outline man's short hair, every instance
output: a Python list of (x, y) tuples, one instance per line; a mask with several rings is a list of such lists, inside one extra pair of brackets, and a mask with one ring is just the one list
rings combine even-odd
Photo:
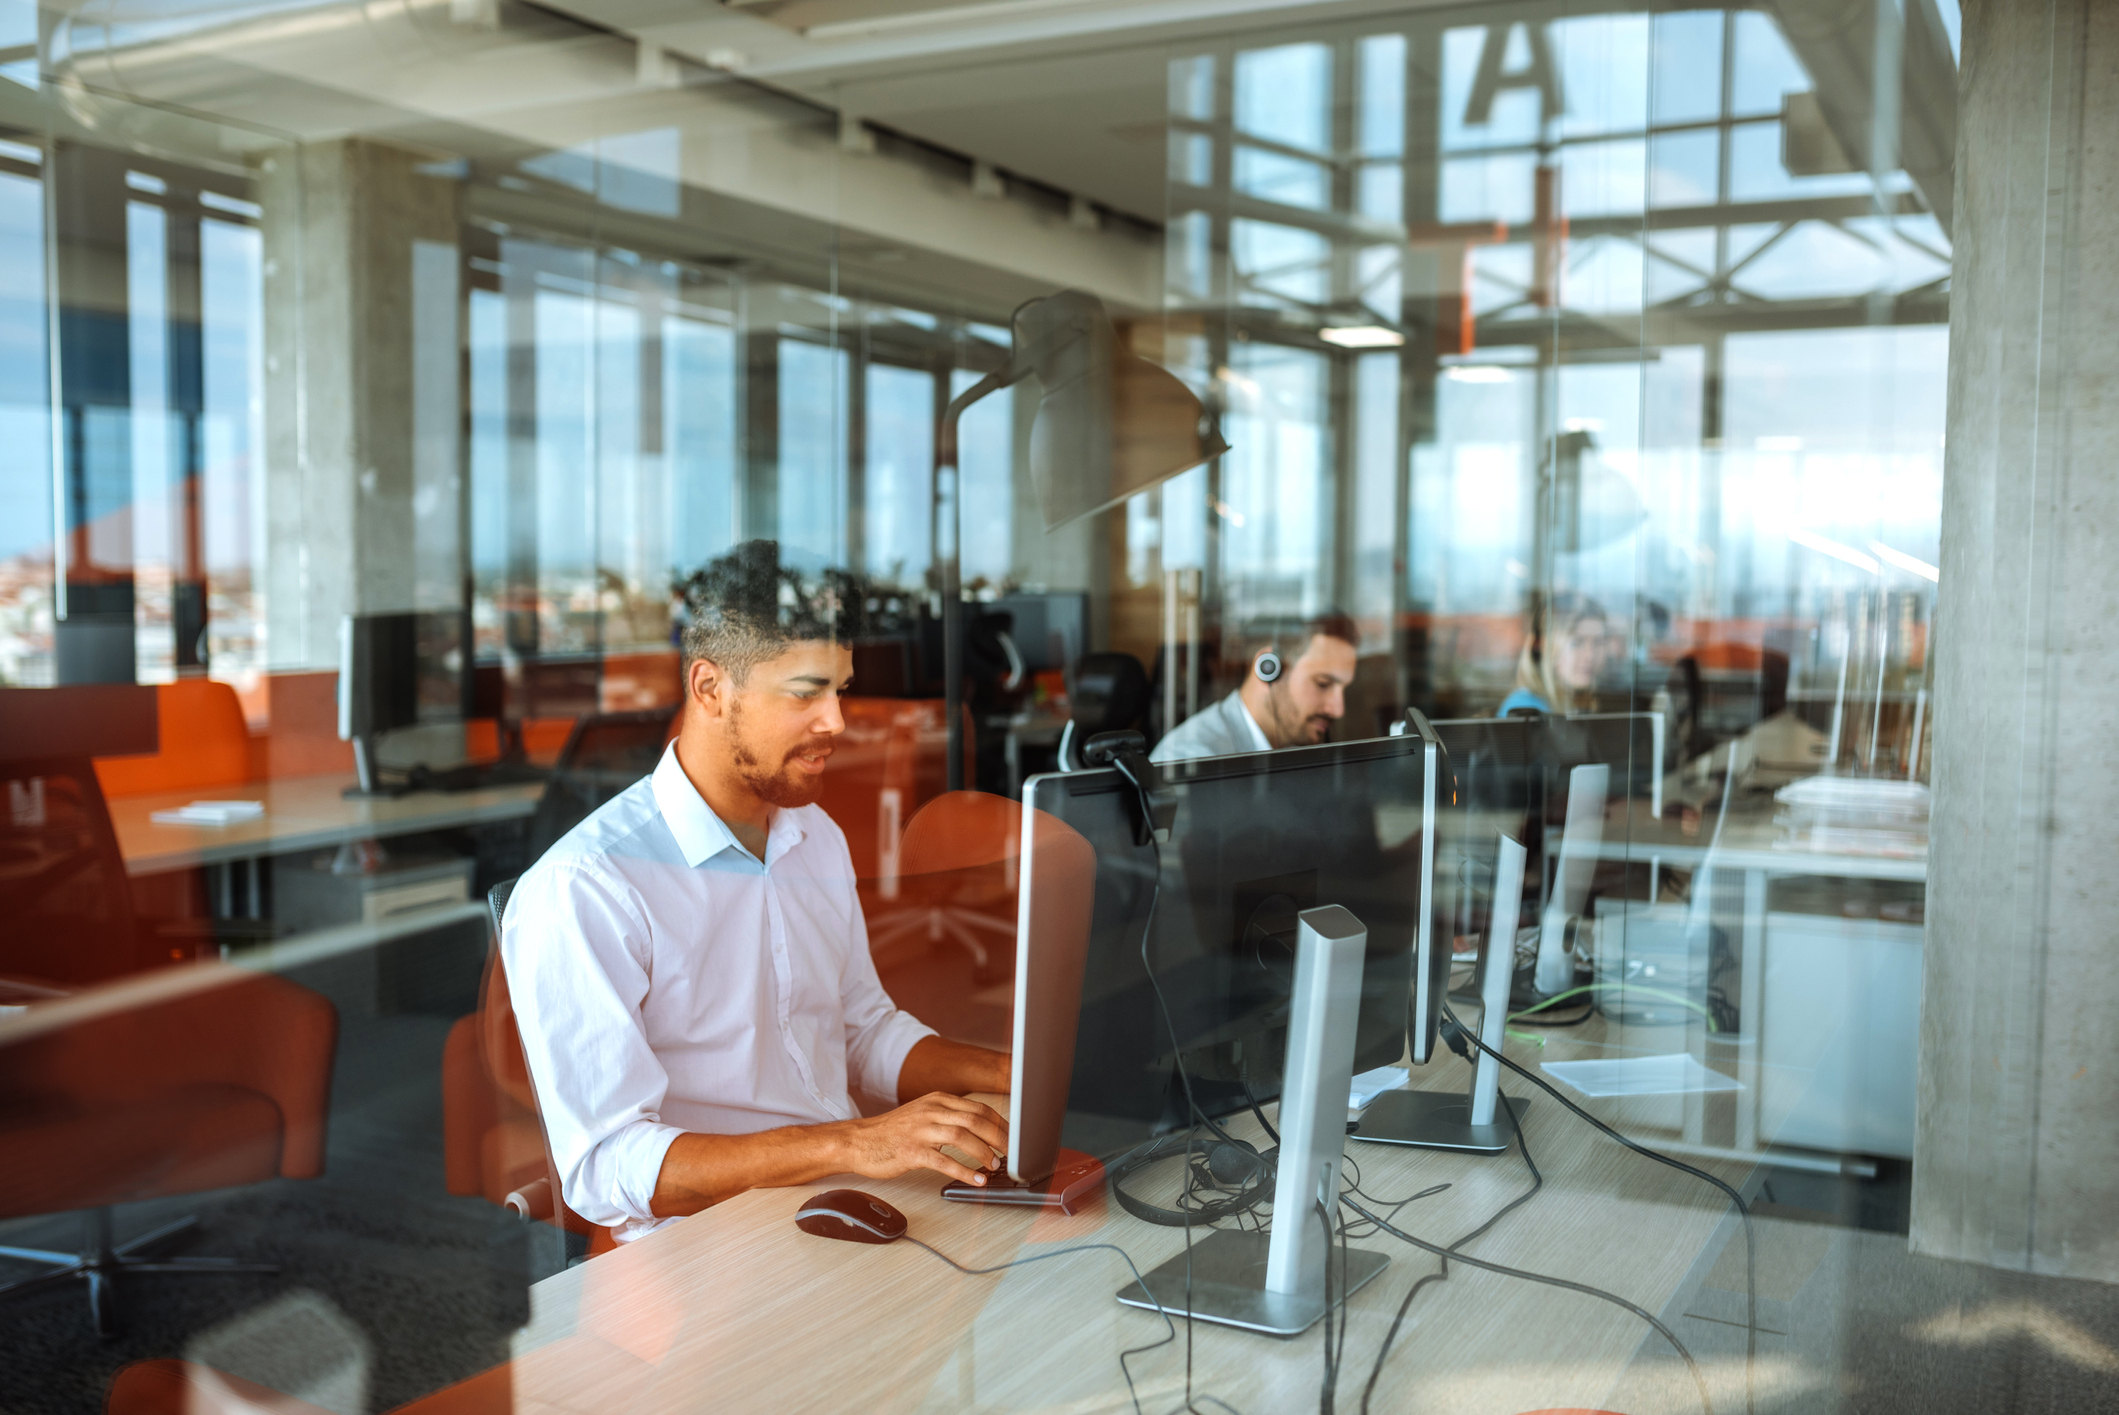
[(682, 668), (687, 674), (692, 663), (703, 658), (723, 668), (737, 685), (743, 684), (752, 668), (783, 653), (796, 642), (851, 642), (863, 629), (867, 594), (857, 578), (842, 570), (826, 569), (811, 577), (781, 562), (779, 544), (770, 540), (755, 540), (742, 544), (676, 584), (688, 615), (681, 637)]
[(1266, 624), (1253, 634), (1247, 657), (1253, 659), (1266, 648), (1275, 648), (1285, 663), (1290, 666), (1306, 652), (1314, 639), (1320, 636), (1338, 639), (1359, 650), (1361, 636), (1359, 628), (1352, 616), (1337, 610), (1328, 610), (1306, 620), (1292, 620)]

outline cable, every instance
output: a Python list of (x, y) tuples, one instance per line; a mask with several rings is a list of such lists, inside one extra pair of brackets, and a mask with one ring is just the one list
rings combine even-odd
[[(1520, 1020), (1578, 994), (1610, 991), (1631, 992), (1659, 998), (1685, 1007), (1706, 1017), (1709, 1032), (1720, 1031), (1717, 1018), (1708, 1008), (1681, 995), (1634, 983), (1593, 983), (1572, 988), (1554, 995), (1520, 1011), (1509, 1014), (1508, 1021)], [(1549, 1025), (1573, 1025), (1569, 1022)]]
[[(1009, 1262), (981, 1268), (968, 1267), (913, 1235), (906, 1233), (905, 1238), (966, 1275), (989, 1275), (1031, 1263), (1089, 1251), (1106, 1250), (1117, 1253), (1126, 1264), (1140, 1290), (1166, 1323), (1166, 1336), (1162, 1341), (1122, 1351), (1119, 1359), (1136, 1415), (1142, 1415), (1140, 1400), (1128, 1364), (1130, 1356), (1147, 1353), (1175, 1340), (1176, 1332), (1174, 1322), (1146, 1284), (1130, 1255), (1116, 1245), (1105, 1243), (1082, 1244), (1013, 1260)], [(1203, 1395), (1199, 1399), (1208, 1401), (1233, 1415), (1238, 1415), (1234, 1408), (1217, 1398)], [(1188, 1409), (1191, 1403), (1188, 1393)]]
[(1442, 1009), (1446, 1017), (1463, 1033), (1465, 1040), (1512, 1071), (1533, 1083), (1570, 1111), (1612, 1139), (1638, 1154), (1706, 1182), (1725, 1193), (1742, 1220), (1746, 1246), (1747, 1339), (1745, 1381), (1747, 1415), (1755, 1410), (1754, 1384), (1757, 1326), (1755, 1264), (1755, 1236), (1749, 1207), (1733, 1187), (1710, 1173), (1660, 1153), (1634, 1141), (1577, 1105), (1545, 1080), (1484, 1043), (1476, 1034), (1464, 1028), (1445, 1001)]
[[(1191, 1170), (1191, 1136), (1196, 1135), (1197, 1123), (1203, 1121), (1227, 1143), (1239, 1143), (1197, 1105), (1184, 1061), (1182, 1043), (1149, 954), (1154, 922), (1159, 903), (1163, 866), (1160, 844), (1151, 833), (1149, 838), (1155, 861), (1155, 874), (1149, 908), (1142, 932), (1140, 957), (1173, 1046), (1173, 1063), (1185, 1095), (1188, 1113), (1187, 1184)], [(1186, 1322), (1186, 1364), (1185, 1409), (1192, 1409), (1193, 1301), (1191, 1211), (1186, 1208), (1185, 1235), (1186, 1274), (1185, 1308)], [(1140, 803), (1144, 813), (1149, 807), (1145, 799)]]
[[(1509, 1117), (1517, 1147), (1531, 1175), (1531, 1186), (1494, 1213), (1486, 1221), (1451, 1244), (1448, 1253), (1457, 1253), (1462, 1247), (1487, 1233), (1503, 1218), (1541, 1191), (1543, 1183), (1542, 1175), (1532, 1157), (1513, 1107), (1504, 1092), (1501, 1096), (1502, 1108)], [(1431, 1283), (1448, 1280), (1448, 1254), (1444, 1254), (1439, 1271), (1425, 1275), (1414, 1284), (1400, 1304), (1376, 1357), (1371, 1374), (1363, 1390), (1362, 1415), (1367, 1415), (1372, 1394), (1384, 1363), (1410, 1307), (1421, 1291)], [(1386, 1226), (1378, 1220), (1374, 1232)]]
[(1452, 1258), (1469, 1266), (1596, 1297), (1624, 1308), (1650, 1325), (1667, 1340), (1685, 1362), (1696, 1383), (1706, 1415), (1715, 1415), (1712, 1400), (1702, 1372), (1696, 1360), (1678, 1337), (1652, 1313), (1625, 1298), (1592, 1286), (1548, 1275), (1510, 1267), (1449, 1250), (1405, 1232), (1369, 1213), (1351, 1200), (1342, 1201), (1389, 1233), (1417, 1247), (1447, 1259)]
[[(1324, 1369), (1320, 1394), (1320, 1415), (1332, 1415), (1333, 1398), (1336, 1384), (1336, 1367), (1333, 1342), (1334, 1317), (1333, 1306), (1334, 1295), (1331, 1260), (1333, 1235), (1330, 1215), (1321, 1200), (1313, 1205), (1324, 1231), (1323, 1338)], [(1344, 1321), (1339, 1324), (1343, 1332)]]
[(1247, 1058), (1240, 1070), (1240, 1083), (1250, 1108), (1272, 1144), (1278, 1146), (1279, 1136), (1275, 1128), (1267, 1119), (1248, 1081)]

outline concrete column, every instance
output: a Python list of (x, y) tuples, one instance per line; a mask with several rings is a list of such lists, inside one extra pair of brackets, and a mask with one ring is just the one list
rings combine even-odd
[(266, 264), (266, 474), (268, 656), (273, 669), (335, 667), (339, 621), (346, 614), (453, 608), (461, 599), (459, 248), (461, 184), (452, 177), (422, 173), (423, 157), (382, 143), (352, 138), (280, 150), (259, 163)]
[(2119, 251), (2110, 240), (2119, 200), (2119, 8), (2096, 0), (1967, 0), (1964, 10), (1947, 453), (1936, 651), (1934, 799), (1911, 1243), (1915, 1251), (2047, 1274), (2119, 1280), (2119, 855), (2111, 846), (2119, 796), (2119, 614), (2119, 399)]

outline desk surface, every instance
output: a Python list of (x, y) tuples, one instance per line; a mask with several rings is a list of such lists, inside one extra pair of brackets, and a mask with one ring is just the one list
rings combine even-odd
[[(209, 864), (336, 845), (345, 841), (503, 821), (531, 815), (543, 788), (538, 784), (503, 785), (462, 792), (422, 792), (392, 799), (345, 799), (342, 792), (355, 781), (350, 773), (246, 783), (235, 786), (116, 798), (108, 804), (128, 875), (139, 876)], [(266, 807), (264, 817), (223, 827), (158, 824), (151, 819), (153, 812), (175, 809), (199, 799), (259, 801)]]
[[(532, 1324), (516, 1339), (515, 1400), (521, 1413), (780, 1409), (1130, 1411), (1118, 1354), (1163, 1338), (1162, 1319), (1114, 1300), (1127, 1269), (1110, 1251), (1071, 1254), (992, 1276), (964, 1276), (908, 1242), (879, 1248), (815, 1238), (796, 1230), (791, 1215), (807, 1193), (844, 1184), (883, 1196), (907, 1214), (911, 1231), (969, 1267), (993, 1265), (1084, 1242), (1117, 1243), (1144, 1270), (1183, 1249), (1183, 1231), (1149, 1226), (1102, 1202), (1072, 1219), (943, 1202), (932, 1174), (887, 1181), (844, 1179), (749, 1193), (537, 1285)], [(1421, 1295), (1384, 1368), (1373, 1408), (1495, 1414), (1622, 1401), (1627, 1412), (1700, 1410), (1696, 1388), (1663, 1342), (1633, 1315), (1591, 1298), (1459, 1266)], [(1620, 1150), (1540, 1093), (1524, 1127), (1546, 1181), (1543, 1192), (1468, 1250), (1479, 1256), (1612, 1289), (1672, 1322), (1671, 1302), (1694, 1292), (1735, 1228), (1721, 1197), (1703, 1184)], [(1445, 1245), (1476, 1226), (1527, 1184), (1519, 1155), (1482, 1159), (1350, 1141), (1365, 1192), (1396, 1199), (1445, 1180), (1452, 1188), (1400, 1211), (1400, 1226)], [(1322, 1326), (1286, 1342), (1198, 1323), (1193, 1329), (1194, 1388), (1248, 1415), (1312, 1407), (1322, 1374)], [(1352, 1411), (1398, 1302), (1435, 1260), (1384, 1234), (1353, 1245), (1391, 1254), (1390, 1267), (1353, 1299), (1338, 1408)], [(1742, 1410), (1742, 1328), (1694, 1319), (1674, 1323), (1707, 1371), (1717, 1410)], [(1183, 1320), (1176, 1341), (1132, 1359), (1145, 1410), (1168, 1411), (1182, 1398), (1186, 1357)], [(1416, 1072), (1414, 1083), (1445, 1090), (1467, 1081), (1469, 1068), (1454, 1059)], [(1550, 1057), (1599, 1054), (1592, 1043), (1553, 1039)], [(1654, 1142), (1613, 1102), (1591, 1108)]]
[(1604, 859), (1642, 861), (1653, 857), (1678, 868), (1696, 868), (1710, 858), (1719, 867), (1737, 871), (1758, 871), (1771, 875), (1813, 875), (1925, 882), (1927, 875), (1927, 858), (1778, 848), (1775, 843), (1780, 833), (1772, 811), (1733, 811), (1717, 840), (1713, 815), (1704, 819), (1695, 834), (1686, 834), (1675, 809), (1667, 806), (1663, 818), (1653, 817), (1644, 801), (1633, 799), (1613, 804), (1607, 814), (1599, 856)]

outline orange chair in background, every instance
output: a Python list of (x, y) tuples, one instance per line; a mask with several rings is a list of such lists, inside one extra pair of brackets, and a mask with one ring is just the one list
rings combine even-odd
[(120, 1203), (323, 1173), (330, 1080), (338, 1030), (336, 1009), (319, 994), (277, 977), (215, 963), (192, 968), (160, 971), (101, 989), (33, 1004), (14, 1026), (22, 1038), (0, 1049), (0, 1219), (85, 1210), (85, 1242), (77, 1253), (5, 1247), (0, 1254), (50, 1267), (51, 1271), (0, 1288), (8, 1298), (83, 1279), (97, 1331), (107, 1337), (117, 1328), (115, 1279), (127, 1272), (200, 1274), (277, 1271), (274, 1267), (215, 1258), (161, 1256), (160, 1249), (197, 1227), (188, 1217), (122, 1244), (115, 1243), (111, 1209)]
[(216, 680), (194, 677), (157, 685), (156, 696), (160, 725), (160, 751), (149, 755), (97, 758), (94, 767), (106, 798), (231, 786), (251, 779), (251, 740), (241, 702), (233, 686)]
[(868, 918), (871, 946), (880, 967), (899, 962), (946, 942), (971, 955), (976, 980), (990, 983), (1008, 975), (1014, 963), (1022, 804), (1005, 797), (970, 790), (942, 794), (924, 806), (906, 827), (896, 854), (895, 891), (872, 904)]
[(489, 900), (496, 932), (482, 984), (479, 1010), (455, 1022), (445, 1044), (442, 1069), (445, 1186), (450, 1194), (481, 1197), (526, 1219), (540, 1220), (587, 1237), (591, 1256), (616, 1248), (610, 1231), (579, 1216), (565, 1204), (539, 1116), (497, 941), (513, 880), (495, 886)]

